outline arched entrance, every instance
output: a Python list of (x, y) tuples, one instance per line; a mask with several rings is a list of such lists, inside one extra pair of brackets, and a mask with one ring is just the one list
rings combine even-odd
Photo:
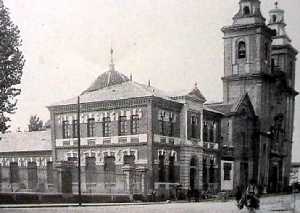
[(197, 181), (197, 161), (196, 157), (192, 157), (190, 163), (190, 188), (193, 192), (194, 189), (197, 189), (198, 186)]

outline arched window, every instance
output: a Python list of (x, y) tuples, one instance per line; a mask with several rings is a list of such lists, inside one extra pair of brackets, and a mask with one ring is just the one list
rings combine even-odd
[(249, 15), (250, 14), (250, 10), (248, 6), (245, 6), (243, 9), (243, 14), (245, 15)]
[(204, 122), (203, 131), (203, 141), (207, 142), (208, 140), (208, 127), (206, 122)]
[(106, 156), (104, 159), (104, 163), (105, 183), (111, 184), (116, 182), (116, 176), (115, 171), (116, 173), (115, 157), (111, 156)]
[(159, 182), (165, 182), (165, 171), (164, 164), (165, 156), (163, 155), (159, 155)]
[(272, 15), (272, 21), (274, 24), (277, 20), (277, 16), (276, 15)]
[(94, 157), (86, 157), (86, 182), (89, 183), (95, 183), (97, 182), (96, 165), (96, 158)]
[(240, 41), (238, 44), (238, 58), (241, 59), (246, 58), (246, 45), (244, 41)]
[(175, 168), (174, 164), (175, 160), (175, 156), (170, 156), (169, 159), (169, 182), (174, 183), (175, 181)]

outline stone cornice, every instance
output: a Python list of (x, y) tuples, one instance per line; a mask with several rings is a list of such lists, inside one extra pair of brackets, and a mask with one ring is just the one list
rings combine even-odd
[[(134, 143), (118, 144), (104, 144), (91, 146), (89, 145), (81, 145), (80, 147), (83, 149), (92, 149), (103, 148), (107, 148), (124, 147), (138, 147), (145, 146), (148, 144), (144, 142), (145, 143)], [(55, 149), (60, 150), (72, 150), (77, 149), (77, 146), (64, 146), (62, 147), (55, 147)]]
[[(153, 98), (153, 96), (149, 96), (147, 97), (142, 97), (126, 99), (110, 101), (94, 102), (85, 103), (81, 103), (80, 106), (81, 112), (99, 111), (125, 108), (136, 107), (145, 107)], [(49, 111), (54, 113), (77, 112), (77, 104), (70, 104), (72, 105), (68, 105), (52, 106), (48, 107)]]
[(221, 78), (224, 81), (231, 81), (246, 80), (261, 79), (261, 80), (268, 79), (272, 78), (272, 75), (267, 73), (253, 73), (253, 74), (237, 75), (225, 76)]
[(247, 24), (245, 25), (234, 25), (226, 26), (220, 29), (223, 33), (238, 32), (245, 31), (254, 30), (258, 28), (259, 28), (264, 32), (268, 33), (270, 37), (274, 35), (274, 31), (268, 27), (264, 24)]

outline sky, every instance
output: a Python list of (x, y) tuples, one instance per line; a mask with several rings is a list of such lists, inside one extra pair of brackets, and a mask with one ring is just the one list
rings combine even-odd
[[(15, 131), (19, 126), (22, 130), (26, 130), (30, 115), (37, 114), (44, 121), (49, 120), (49, 113), (46, 107), (56, 102), (76, 96), (84, 90), (102, 73), (107, 71), (110, 58), (110, 48), (113, 46), (116, 69), (128, 76), (132, 73), (134, 81), (146, 84), (149, 79), (152, 85), (166, 91), (174, 91), (193, 88), (196, 81), (198, 86), (208, 101), (222, 101), (223, 54), (224, 52), (221, 28), (232, 24), (232, 17), (238, 10), (238, 0), (112, 0), (10, 0), (4, 0), (4, 4), (9, 8), (13, 22), (20, 28), (23, 44), (22, 49), (26, 60), (21, 85), (22, 92), (18, 99), (18, 109), (12, 117), (11, 130)], [(287, 32), (290, 37), (295, 48), (300, 49), (300, 17), (299, 13), (300, 5), (300, 0), (279, 0), (279, 7), (285, 10), (285, 20), (287, 24)], [(300, 98), (296, 97), (295, 128), (293, 150), (293, 160), (300, 161)], [(274, 7), (274, 0), (261, 0), (263, 16), (268, 20), (268, 11)], [(296, 65), (296, 88), (300, 91), (300, 76), (297, 72), (300, 68), (299, 59)]]

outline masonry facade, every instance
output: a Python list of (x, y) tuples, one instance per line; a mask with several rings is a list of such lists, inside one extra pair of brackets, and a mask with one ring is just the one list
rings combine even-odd
[[(206, 99), (196, 85), (191, 89), (181, 93), (171, 94), (154, 87), (136, 82), (116, 70), (112, 59), (108, 70), (100, 75), (95, 82), (77, 97), (56, 103), (48, 107), (51, 118), (51, 142), (47, 141), (50, 147), (39, 150), (8, 150), (0, 153), (0, 176), (5, 177), (1, 183), (3, 191), (9, 190), (12, 184), (26, 182), (25, 187), (19, 190), (36, 191), (39, 184), (44, 183), (44, 190), (52, 190), (56, 192), (77, 193), (78, 187), (78, 139), (80, 133), (81, 153), (81, 176), (83, 193), (113, 193), (148, 194), (156, 191), (158, 195), (174, 197), (178, 188), (185, 190), (201, 190), (210, 192), (231, 191), (239, 187), (244, 188), (252, 178), (258, 183), (264, 192), (284, 191), (288, 187), (290, 171), (295, 97), (298, 93), (295, 89), (295, 62), (297, 53), (285, 31), (284, 12), (276, 5), (270, 12), (270, 18), (268, 26), (260, 11), (260, 0), (240, 0), (238, 13), (234, 16), (232, 25), (221, 28), (224, 35), (224, 54), (223, 101), (216, 103), (206, 103)], [(18, 168), (23, 168), (28, 178), (24, 181), (17, 178)], [(44, 172), (34, 172), (40, 167)], [(40, 138), (32, 140), (40, 144)]]

